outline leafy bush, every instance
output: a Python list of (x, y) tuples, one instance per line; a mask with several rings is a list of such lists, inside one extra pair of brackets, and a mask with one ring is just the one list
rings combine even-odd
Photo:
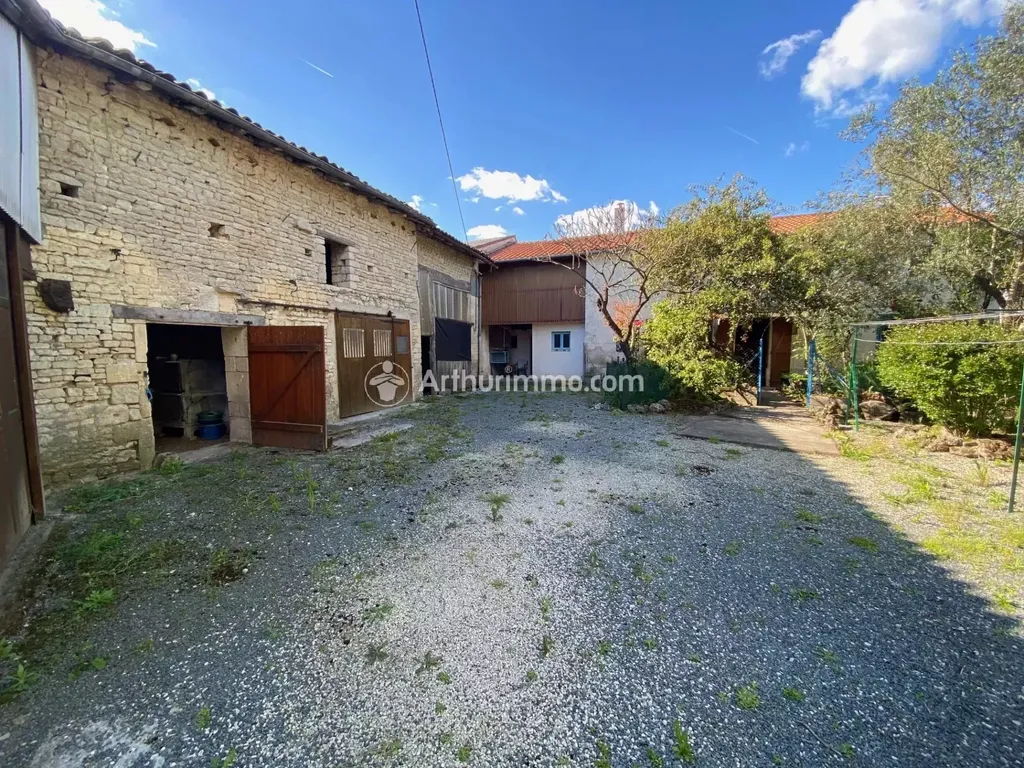
[(667, 371), (657, 364), (648, 360), (641, 360), (628, 365), (624, 363), (608, 363), (605, 374), (617, 377), (638, 375), (643, 378), (643, 392), (634, 387), (634, 391), (629, 391), (628, 385), (604, 393), (604, 399), (613, 407), (625, 410), (629, 404), (648, 404), (670, 397), (672, 393), (672, 385)]
[(709, 401), (717, 399), (722, 391), (734, 388), (741, 383), (750, 383), (753, 377), (748, 368), (738, 361), (711, 347), (709, 341), (709, 325), (710, 313), (695, 302), (666, 301), (655, 305), (651, 318), (645, 326), (644, 340), (648, 347), (648, 356), (665, 370), (670, 378), (674, 396), (684, 400)]
[[(1024, 341), (1024, 334), (997, 324), (938, 323), (928, 325), (900, 327), (892, 331), (877, 351), (877, 375), (882, 387), (910, 400), (932, 421), (967, 435), (985, 435), (997, 429), (1012, 429), (1024, 360), (1024, 344), (1000, 344), (988, 345), (963, 342), (991, 342)], [(914, 346), (917, 344), (936, 344), (932, 346)]]

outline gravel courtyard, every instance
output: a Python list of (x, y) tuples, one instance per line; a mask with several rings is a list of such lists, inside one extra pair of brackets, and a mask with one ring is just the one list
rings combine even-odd
[(313, 456), (253, 448), (208, 465), (175, 465), (128, 480), (78, 490), (50, 500), (52, 509), (65, 508), (17, 610), (0, 629), (5, 704), (0, 707), (0, 764), (7, 766), (572, 766), (771, 765), (1010, 766), (1024, 761), (1024, 656), (1019, 611), (1024, 535), (1001, 583), (1002, 610), (967, 573), (943, 562), (892, 526), (895, 507), (880, 496), (893, 474), (846, 457), (816, 458), (679, 437), (682, 415), (626, 415), (594, 410), (585, 395), (490, 395), (442, 398), (395, 415), (414, 427), (353, 449)]

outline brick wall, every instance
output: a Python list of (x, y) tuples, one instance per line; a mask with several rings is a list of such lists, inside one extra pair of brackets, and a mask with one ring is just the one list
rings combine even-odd
[[(39, 52), (40, 168), (44, 243), (32, 254), (38, 277), (71, 280), (76, 309), (64, 315), (45, 308), (33, 283), (26, 286), (34, 379), (44, 475), (52, 485), (149, 466), (153, 449), (151, 413), (143, 390), (147, 351), (145, 322), (113, 317), (112, 304), (260, 315), (270, 324), (321, 324), (326, 328), (328, 420), (338, 417), (337, 371), (333, 309), (393, 314), (410, 322), (413, 340), (419, 336), (416, 278), (418, 249), (462, 272), (472, 268), (471, 259), (417, 234), (413, 222), (348, 191), (321, 175), (138, 88), (85, 61), (43, 50)], [(324, 238), (344, 241), (348, 262), (340, 285), (326, 285)], [(244, 406), (231, 407), (236, 439), (246, 439), (246, 430), (235, 422)], [(413, 343), (413, 370), (418, 379), (419, 348)], [(231, 354), (229, 380), (243, 356)], [(225, 330), (225, 350), (233, 332)]]

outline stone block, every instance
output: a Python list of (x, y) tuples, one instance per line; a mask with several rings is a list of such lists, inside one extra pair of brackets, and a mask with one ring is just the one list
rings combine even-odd
[(112, 432), (112, 442), (116, 445), (121, 445), (140, 440), (145, 422), (129, 422), (127, 423), (115, 425)]
[(138, 404), (140, 399), (139, 394), (140, 386), (134, 382), (130, 384), (118, 384), (111, 387), (110, 404)]
[(134, 360), (128, 361), (120, 361), (106, 365), (106, 380), (109, 385), (135, 382), (139, 381), (138, 365)]
[(225, 357), (248, 357), (247, 336), (247, 328), (226, 327), (221, 329), (223, 350)]
[(137, 363), (147, 363), (148, 347), (148, 336), (146, 324), (141, 322), (133, 324), (134, 341), (135, 351), (135, 359)]
[(227, 395), (229, 402), (240, 401), (249, 402), (249, 383), (248, 372), (229, 372), (225, 374)]
[(251, 423), (249, 419), (237, 418), (232, 418), (229, 420), (230, 442), (252, 443), (252, 438)]

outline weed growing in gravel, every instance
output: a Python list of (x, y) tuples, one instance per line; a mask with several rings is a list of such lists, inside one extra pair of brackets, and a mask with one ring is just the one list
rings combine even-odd
[(372, 607), (363, 611), (363, 620), (367, 623), (373, 623), (382, 621), (391, 615), (396, 606), (390, 601), (386, 600), (376, 604)]
[(976, 459), (974, 462), (974, 470), (971, 479), (975, 485), (983, 488), (988, 486), (990, 482), (989, 470), (991, 465), (984, 459)]
[(116, 592), (112, 589), (105, 589), (103, 590), (94, 590), (83, 600), (78, 605), (79, 613), (97, 611), (103, 608), (113, 605), (116, 600)]
[(750, 684), (738, 687), (734, 694), (734, 701), (737, 707), (743, 710), (755, 710), (760, 704), (760, 697), (758, 693), (758, 686), (756, 682), (751, 682)]
[(855, 749), (850, 743), (844, 743), (840, 744), (837, 750), (842, 756), (848, 759), (853, 759), (855, 756)]
[(545, 621), (550, 621), (550, 616), (553, 606), (553, 602), (552, 598), (548, 596), (545, 596), (540, 599), (539, 603), (542, 619)]
[(366, 663), (371, 666), (384, 661), (388, 658), (388, 654), (385, 649), (386, 643), (385, 644), (375, 645), (372, 644), (368, 646), (366, 656)]
[(640, 515), (644, 513), (644, 508), (640, 503), (634, 502), (628, 505), (627, 509), (631, 514)]
[(820, 593), (813, 589), (808, 588), (798, 587), (790, 590), (790, 595), (793, 600), (798, 602), (802, 602), (820, 598)]
[(935, 486), (929, 478), (925, 474), (904, 475), (894, 478), (907, 488), (902, 494), (882, 494), (883, 498), (896, 505), (908, 505), (937, 500), (938, 496)]
[(783, 697), (791, 701), (798, 702), (804, 701), (806, 697), (806, 693), (802, 689), (787, 686), (782, 689), (782, 693)]
[(491, 521), (498, 524), (504, 517), (500, 514), (500, 510), (511, 501), (511, 497), (507, 494), (501, 494), (492, 492), (481, 496), (481, 500), (490, 503)]
[(154, 650), (155, 644), (153, 638), (148, 638), (141, 641), (134, 646), (133, 653), (138, 654), (148, 653)]
[(549, 634), (544, 634), (541, 640), (539, 648), (541, 658), (548, 658), (554, 649), (555, 643), (553, 637)]
[(838, 667), (841, 662), (840, 657), (833, 651), (823, 647), (819, 647), (814, 650), (815, 655), (822, 661), (834, 667)]
[(565, 459), (564, 455), (558, 454), (553, 456), (551, 460), (552, 464), (559, 465), (564, 463)]
[(440, 667), (443, 661), (442, 657), (434, 655), (429, 649), (419, 661), (419, 665), (416, 671), (417, 675), (432, 671), (434, 669)]
[(673, 725), (673, 745), (672, 750), (675, 757), (680, 761), (684, 763), (693, 763), (696, 759), (696, 755), (691, 742), (689, 734), (684, 730), (680, 722), (676, 720)]
[(367, 534), (371, 533), (376, 530), (377, 526), (376, 522), (372, 520), (362, 520), (355, 523), (362, 532)]
[(200, 730), (205, 730), (209, 728), (212, 722), (212, 709), (208, 706), (203, 706), (198, 711), (194, 720), (195, 727)]
[(641, 561), (636, 561), (632, 567), (632, 573), (636, 578), (645, 584), (649, 584), (653, 582), (654, 577), (654, 573), (646, 569), (644, 565)]
[(207, 570), (208, 581), (213, 585), (220, 586), (239, 580), (245, 576), (250, 564), (252, 555), (250, 551), (242, 549), (231, 549), (222, 547), (212, 553)]
[(597, 757), (594, 762), (594, 768), (612, 768), (612, 752), (610, 746), (602, 740), (598, 740), (595, 746), (597, 753)]
[(211, 768), (231, 768), (237, 761), (238, 757), (237, 750), (233, 747), (222, 757), (216, 756), (212, 759), (210, 764)]
[(643, 640), (644, 645), (647, 650), (654, 650), (658, 648), (658, 640), (653, 637), (648, 637)]
[(744, 454), (739, 449), (731, 448), (726, 448), (723, 458), (727, 460), (734, 460), (739, 458)]
[(609, 656), (613, 649), (612, 643), (607, 640), (600, 640), (597, 647), (597, 652), (600, 656), (604, 657)]
[(435, 714), (439, 716), (444, 714), (447, 710), (447, 706), (440, 701), (435, 702)]
[(734, 556), (739, 554), (743, 547), (743, 543), (737, 540), (729, 542), (724, 548), (725, 555)]
[(719, 444), (722, 440), (716, 436), (711, 436), (708, 438), (708, 442), (712, 444)]
[(391, 740), (382, 742), (376, 749), (376, 754), (385, 758), (393, 758), (398, 756), (402, 750), (402, 742), (398, 739)]
[(471, 745), (467, 744), (463, 744), (456, 752), (456, 758), (459, 763), (467, 763), (470, 761), (473, 749)]
[(877, 554), (879, 549), (878, 544), (871, 538), (860, 536), (852, 536), (847, 539), (847, 542), (863, 550), (872, 554)]
[(800, 522), (805, 522), (811, 524), (818, 524), (822, 522), (822, 517), (804, 508), (799, 508), (794, 515), (794, 519)]
[(525, 675), (525, 679), (527, 683), (531, 683), (535, 682), (538, 678), (538, 673), (532, 669), (528, 669)]
[(501, 579), (495, 579), (490, 582), (490, 585), (496, 590), (502, 590), (508, 586), (507, 582)]
[(436, 679), (443, 684), (447, 685), (451, 684), (452, 680), (451, 675), (446, 671), (442, 671), (437, 674)]
[(647, 746), (645, 751), (649, 763), (652, 768), (663, 768), (664, 764), (664, 760), (651, 746)]

